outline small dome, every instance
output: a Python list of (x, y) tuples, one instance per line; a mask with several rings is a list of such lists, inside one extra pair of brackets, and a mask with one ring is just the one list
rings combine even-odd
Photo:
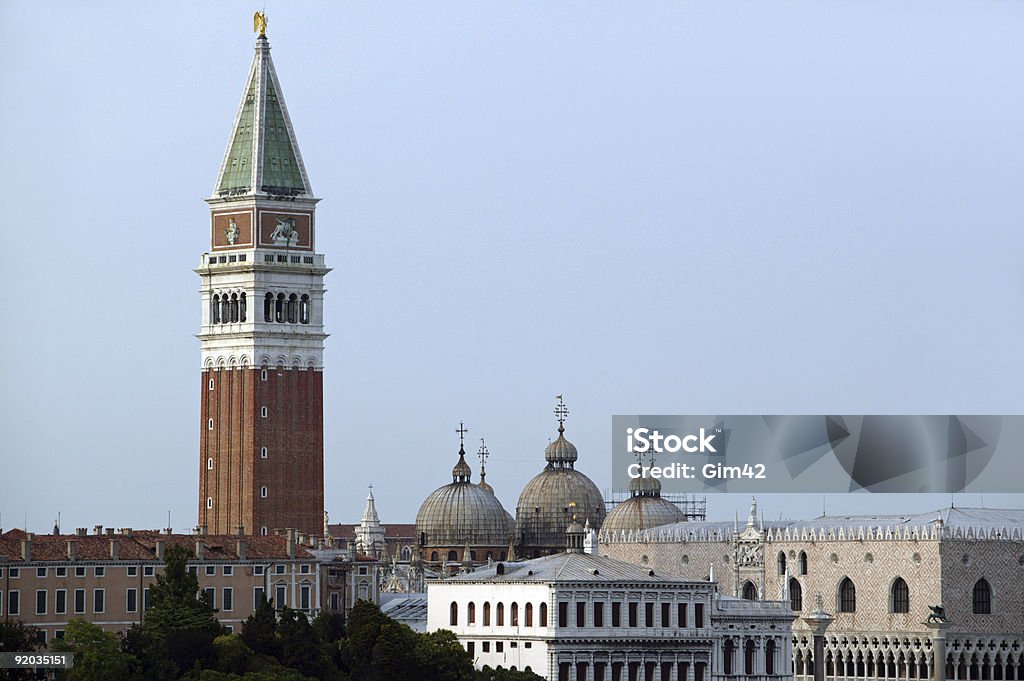
[(469, 481), (472, 473), (471, 470), (464, 457), (465, 455), (464, 451), (460, 446), (459, 459), (457, 463), (453, 468), (452, 473), (455, 482), (464, 481)]
[(636, 495), (623, 502), (617, 504), (607, 516), (601, 528), (602, 533), (606, 531), (613, 533), (642, 530), (686, 520), (684, 513), (677, 507), (669, 501), (658, 496), (646, 496)]
[(630, 479), (629, 488), (632, 496), (642, 495), (647, 496), (660, 496), (662, 487), (660, 481), (656, 478), (644, 476)]
[(545, 451), (545, 459), (551, 463), (573, 463), (577, 461), (578, 457), (578, 452), (575, 446), (564, 437), (564, 427), (560, 424), (558, 429), (559, 435), (557, 439), (549, 444)]

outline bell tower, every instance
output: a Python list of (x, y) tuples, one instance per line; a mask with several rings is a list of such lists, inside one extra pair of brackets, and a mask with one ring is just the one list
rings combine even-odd
[(317, 536), (322, 531), (324, 510), (322, 381), (324, 332), (323, 317), (324, 276), (330, 271), (315, 249), (315, 198), (304, 166), (265, 35), (266, 19), (257, 13), (255, 53), (213, 194), (207, 201), (210, 207), (210, 248), (195, 271), (201, 278), (201, 404), (198, 523), (212, 534), (271, 534), (288, 527)]

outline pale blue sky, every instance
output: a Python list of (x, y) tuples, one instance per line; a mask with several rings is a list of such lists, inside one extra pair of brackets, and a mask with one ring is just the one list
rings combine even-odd
[[(452, 478), (458, 420), (467, 422), (473, 452), (483, 435), (492, 453), (488, 478), (510, 512), (524, 483), (542, 467), (544, 446), (554, 433), (554, 394), (564, 393), (571, 412), (566, 431), (582, 452), (579, 465), (604, 490), (610, 483), (611, 413), (1020, 413), (1024, 411), (1021, 270), (1024, 161), (1024, 2), (712, 2), (266, 3), (273, 55), (319, 205), (317, 244), (335, 270), (328, 278), (325, 393), (327, 505), (333, 521), (357, 522), (370, 481), (384, 522), (411, 522), (423, 497)], [(196, 523), (200, 310), (195, 265), (208, 244), (207, 205), (252, 55), (250, 3), (0, 3), (0, 182), (5, 198), (3, 284), (7, 299), (2, 346), (0, 525), (46, 531), (60, 510), (64, 526), (132, 526), (189, 528)], [(949, 497), (830, 496), (830, 511), (924, 510), (948, 504)], [(764, 498), (766, 517), (817, 515), (821, 497)], [(729, 518), (750, 499), (712, 496), (710, 514)], [(984, 502), (1024, 507), (1022, 493)]]

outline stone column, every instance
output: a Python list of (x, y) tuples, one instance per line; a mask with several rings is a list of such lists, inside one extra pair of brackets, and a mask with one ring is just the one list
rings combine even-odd
[(950, 627), (948, 622), (943, 621), (941, 622), (924, 622), (925, 626), (931, 631), (932, 647), (933, 651), (932, 668), (931, 678), (935, 681), (946, 681), (946, 649), (945, 644), (946, 630)]
[(824, 612), (820, 592), (817, 596), (817, 608), (811, 615), (801, 618), (810, 628), (813, 635), (813, 673), (814, 681), (825, 681), (825, 660), (824, 655), (825, 631), (834, 618), (829, 614)]

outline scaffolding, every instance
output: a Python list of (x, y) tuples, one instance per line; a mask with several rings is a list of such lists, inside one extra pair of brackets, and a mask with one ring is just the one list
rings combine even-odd
[[(661, 498), (670, 502), (682, 512), (687, 522), (697, 522), (706, 520), (707, 498), (684, 493), (661, 493)], [(628, 491), (618, 490), (605, 495), (605, 502), (606, 512), (610, 513), (616, 505), (625, 501), (631, 497)]]

